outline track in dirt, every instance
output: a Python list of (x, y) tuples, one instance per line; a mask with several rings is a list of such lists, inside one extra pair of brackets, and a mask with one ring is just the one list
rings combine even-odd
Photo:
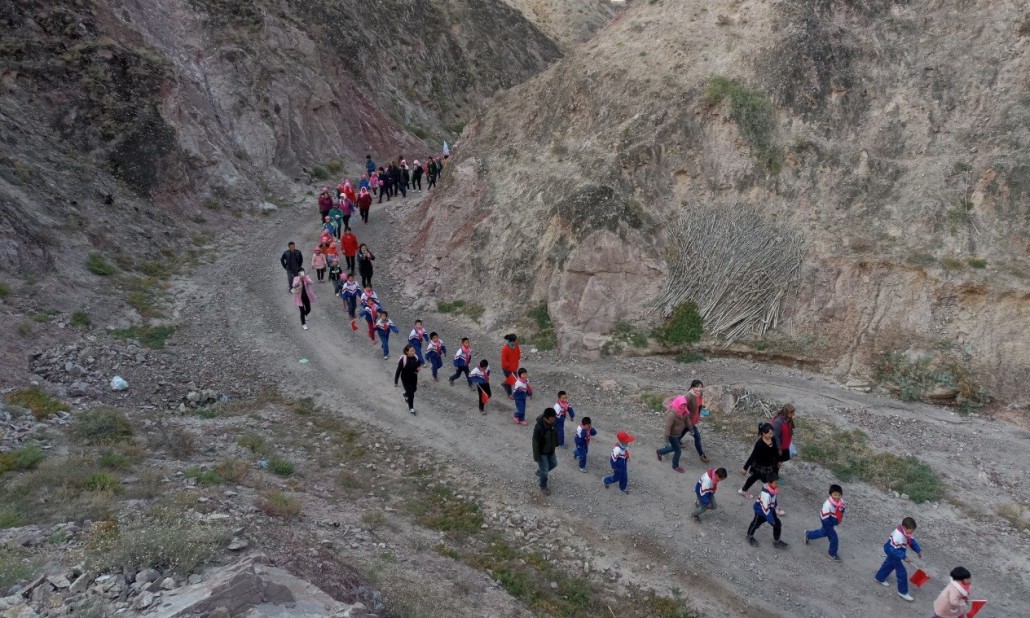
[[(825, 489), (834, 479), (825, 469), (799, 461), (785, 468), (781, 503), (787, 511), (783, 538), (793, 545), (786, 551), (773, 550), (767, 525), (758, 534), (762, 547), (754, 550), (743, 540), (752, 507), (734, 494), (748, 447), (702, 428), (711, 466), (724, 466), (732, 473), (719, 494), (720, 509), (699, 525), (689, 521), (694, 483), (704, 469), (688, 447), (684, 452), (686, 474), (678, 475), (652, 458), (662, 422), (629, 397), (638, 390), (682, 391), (693, 376), (709, 384), (746, 385), (775, 399), (794, 401), (801, 414), (829, 416), (842, 401), (863, 415), (858, 420), (884, 429), (883, 442), (901, 452), (913, 452), (955, 483), (955, 488), (970, 505), (1001, 486), (981, 481), (985, 460), (1000, 471), (1002, 486), (1026, 486), (1028, 433), (982, 419), (962, 420), (939, 408), (908, 405), (847, 391), (815, 375), (740, 361), (712, 361), (683, 367), (664, 359), (612, 359), (594, 363), (550, 354), (523, 354), (537, 395), (526, 411), (532, 421), (560, 389), (568, 390), (578, 414), (591, 416), (599, 432), (590, 455), (589, 474), (578, 474), (568, 452), (560, 452), (549, 499), (537, 493), (530, 454), (530, 429), (511, 424), (512, 403), (496, 395), (483, 418), (467, 388), (421, 378), (416, 400), (417, 416), (411, 417), (391, 378), (412, 321), (421, 316), (429, 329), (439, 331), (452, 354), (461, 336), (471, 336), (476, 357), (496, 363), (501, 341), (445, 316), (414, 313), (389, 280), (390, 263), (403, 248), (392, 245), (390, 229), (419, 204), (416, 197), (373, 206), (370, 226), (357, 225), (355, 232), (377, 254), (375, 287), (401, 331), (391, 342), (391, 360), (384, 361), (362, 330), (351, 332), (344, 309), (328, 283), (319, 285), (309, 331), (302, 331), (277, 258), (289, 240), (296, 240), (307, 258), (316, 238), (316, 219), (306, 207), (285, 212), (248, 236), (248, 243), (202, 270), (194, 283), (212, 300), (188, 317), (226, 328), (240, 348), (259, 358), (264, 370), (285, 393), (313, 397), (340, 416), (377, 426), (403, 442), (431, 448), (458, 470), (488, 482), (501, 500), (521, 502), (538, 517), (557, 512), (582, 522), (573, 533), (595, 540), (613, 561), (640, 580), (680, 587), (691, 605), (710, 616), (926, 616), (948, 570), (961, 563), (973, 572), (976, 596), (992, 600), (984, 616), (1030, 616), (1028, 536), (1002, 530), (993, 516), (970, 519), (946, 503), (915, 505), (858, 483), (846, 485), (847, 517), (841, 530), (842, 565), (825, 559), (825, 545), (804, 547), (802, 530), (815, 526)], [(925, 564), (937, 577), (908, 604), (872, 580), (886, 535), (907, 514), (920, 521), (917, 537), (925, 547)], [(623, 429), (635, 434), (630, 471), (630, 496), (600, 489), (615, 431)], [(600, 388), (601, 380), (616, 380), (622, 392)]]

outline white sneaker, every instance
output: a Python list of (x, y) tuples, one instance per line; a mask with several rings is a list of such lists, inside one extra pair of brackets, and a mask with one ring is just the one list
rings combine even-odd
[(753, 498), (753, 495), (748, 492), (747, 492), (742, 489), (738, 489), (737, 492), (740, 496), (748, 498)]
[(890, 587), (890, 583), (887, 581), (881, 581), (883, 582), (879, 582), (882, 586), (886, 587)]
[(303, 324), (302, 327), (304, 330), (308, 330), (310, 328), (305, 324)]
[(910, 602), (914, 601), (914, 598), (909, 594), (903, 594), (899, 593), (899, 596), (903, 599)]

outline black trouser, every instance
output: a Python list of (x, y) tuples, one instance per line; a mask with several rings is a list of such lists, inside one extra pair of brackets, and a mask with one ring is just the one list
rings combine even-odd
[(349, 273), (353, 274), (355, 271), (355, 266), (356, 260), (355, 256), (345, 256), (345, 259), (348, 270)]
[(410, 409), (414, 408), (413, 402), (414, 402), (415, 393), (417, 390), (417, 374), (409, 377), (403, 374), (400, 376), (402, 385), (404, 389), (404, 397)]
[(372, 276), (371, 274), (367, 276), (363, 273), (360, 274), (361, 280), (361, 284), (362, 288), (369, 287), (372, 285)]
[(392, 195), (391, 190), (389, 185), (383, 185), (379, 195), (378, 203), (382, 203), (384, 195), (387, 199), (387, 201), (390, 201)]
[[(749, 537), (753, 536), (757, 530), (763, 523), (768, 523), (764, 515), (756, 514), (748, 528), (747, 535)], [(774, 523), (772, 524), (773, 530), (773, 536), (774, 540), (779, 540), (781, 535), (781, 522), (775, 514), (773, 515)]]
[(343, 230), (349, 227), (349, 222), (351, 218), (352, 214), (348, 214), (343, 216), (343, 224), (340, 229), (337, 238), (339, 239), (341, 234)]
[(368, 222), (369, 213), (369, 209), (367, 208), (360, 208), (359, 211), (360, 217), (363, 222), (367, 224)]
[(412, 189), (415, 190), (421, 191), (422, 187), (421, 186), (421, 176), (415, 176), (412, 180)]
[(760, 468), (752, 467), (750, 471), (750, 475), (742, 488), (746, 492), (756, 481), (760, 480), (764, 482), (775, 472), (775, 468)]
[(467, 380), (469, 379), (469, 373), (470, 371), (467, 365), (462, 365), (464, 366), (457, 367), (455, 373), (448, 379), (452, 382), (464, 373)]
[(316, 269), (317, 279), (319, 281), (323, 281), (326, 270), (325, 268), (319, 268), (321, 269)]
[(407, 188), (405, 184), (406, 183), (400, 182), (402, 183), (398, 183), (398, 186), (402, 197), (406, 197)]
[(302, 325), (306, 324), (306, 316), (310, 314), (311, 308), (310, 300), (307, 295), (302, 289), (301, 296), (302, 305), (298, 307), (300, 314), (300, 319)]
[(428, 182), (427, 189), (428, 190), (434, 187), (436, 183), (436, 176), (432, 174), (430, 174), (428, 178)]
[(480, 411), (483, 412), (485, 411), (485, 404), (483, 396), (484, 392), (488, 399), (492, 395), (491, 388), (489, 383), (481, 384), (477, 383), (477, 390), (478, 406)]
[(288, 289), (292, 291), (292, 286), (294, 278), (296, 278), (298, 272), (294, 271), (287, 270), (288, 282)]

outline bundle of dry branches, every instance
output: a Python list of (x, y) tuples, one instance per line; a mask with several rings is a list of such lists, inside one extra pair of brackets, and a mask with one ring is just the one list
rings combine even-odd
[(787, 298), (797, 291), (803, 254), (803, 240), (800, 234), (778, 225), (764, 216), (752, 205), (739, 203), (729, 208), (704, 206), (690, 209), (683, 213), (669, 236), (673, 244), (669, 261), (670, 273), (667, 291), (659, 300), (657, 309), (668, 315), (681, 303), (692, 301), (697, 305), (706, 333), (723, 339), (727, 345), (743, 335), (751, 334), (760, 335), (777, 326)]

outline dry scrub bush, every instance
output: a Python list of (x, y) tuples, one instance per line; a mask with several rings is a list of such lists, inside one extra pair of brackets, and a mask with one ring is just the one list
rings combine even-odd
[(183, 513), (168, 509), (157, 509), (145, 518), (135, 519), (109, 530), (104, 534), (93, 535), (87, 547), (87, 568), (99, 573), (119, 567), (126, 573), (134, 573), (145, 568), (153, 568), (163, 572), (168, 571), (183, 575), (193, 572), (208, 562), (219, 548), (231, 539), (231, 533), (226, 527), (206, 525), (185, 519)]
[(279, 491), (268, 491), (261, 494), (256, 503), (257, 508), (269, 516), (290, 520), (299, 515), (301, 508), (299, 501)]

